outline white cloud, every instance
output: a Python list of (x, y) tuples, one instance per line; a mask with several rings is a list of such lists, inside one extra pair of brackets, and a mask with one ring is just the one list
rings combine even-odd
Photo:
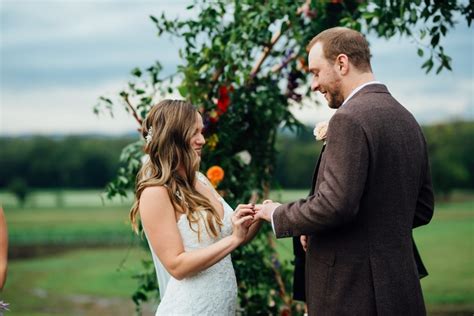
[(473, 92), (474, 78), (464, 79), (459, 79), (455, 81), (445, 82), (441, 76), (438, 80), (404, 80), (400, 79), (392, 80), (389, 89), (394, 97), (410, 111), (421, 123), (425, 124), (458, 119), (474, 119), (473, 106)]
[(15, 91), (2, 91), (1, 102), (0, 135), (19, 135), (29, 133), (45, 134), (62, 133), (68, 134), (81, 133), (93, 133), (118, 134), (133, 131), (138, 127), (138, 123), (119, 106), (115, 108), (113, 120), (108, 114), (98, 117), (92, 113), (93, 107), (101, 95), (116, 95), (118, 89), (124, 86), (125, 82), (111, 82), (95, 87), (87, 87), (80, 89), (72, 87), (52, 87), (48, 89), (41, 89), (22, 94)]
[(151, 34), (157, 34), (149, 15), (159, 16), (165, 10), (168, 17), (181, 16), (187, 16), (192, 13), (183, 9), (189, 1), (72, 1), (32, 1), (4, 1), (2, 11), (2, 19), (7, 20), (2, 23), (2, 45), (12, 47), (24, 45), (65, 42), (86, 40), (92, 38), (98, 40), (114, 38), (123, 39), (125, 35), (142, 36), (146, 38)]
[[(156, 29), (148, 16), (154, 13), (158, 18), (163, 10), (169, 16), (189, 16), (196, 13), (184, 9), (192, 0), (133, 1), (129, 0), (118, 1), (100, 0), (91, 1), (65, 0), (0, 0), (0, 31), (1, 75), (0, 134), (44, 133), (69, 133), (102, 132), (112, 134), (127, 132), (135, 129), (138, 125), (120, 108), (115, 109), (116, 119), (93, 116), (92, 109), (98, 97), (109, 92), (113, 95), (122, 88), (129, 77), (128, 71), (135, 66), (148, 66), (158, 59), (165, 65), (165, 72), (170, 72), (179, 61), (177, 54), (179, 39), (171, 43), (168, 37), (157, 39)], [(411, 111), (420, 122), (426, 123), (463, 116), (473, 120), (473, 42), (472, 29), (465, 27), (463, 21), (448, 33), (445, 43), (445, 51), (453, 57), (453, 72), (445, 72), (438, 76), (425, 74), (420, 68), (422, 61), (416, 54), (416, 48), (409, 40), (396, 37), (389, 41), (371, 37), (374, 70), (377, 79), (385, 83), (394, 96)], [(335, 111), (328, 108), (324, 98), (318, 97), (322, 105), (317, 106), (309, 100), (301, 110), (295, 106), (292, 110), (296, 117), (308, 125), (329, 118)]]

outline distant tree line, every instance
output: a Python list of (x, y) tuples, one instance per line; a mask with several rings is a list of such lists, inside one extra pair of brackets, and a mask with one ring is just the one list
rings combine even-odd
[(474, 122), (457, 122), (450, 124), (442, 124), (429, 126), (424, 129), (428, 144), (434, 186), (437, 194), (448, 196), (453, 189), (466, 189), (470, 190), (474, 189)]
[[(27, 194), (27, 190), (34, 188), (69, 188), (73, 189), (102, 188), (115, 176), (119, 166), (119, 158), (121, 150), (125, 145), (135, 141), (136, 137), (73, 136), (63, 137), (4, 137), (0, 138), (0, 188), (12, 190), (21, 196)], [(454, 189), (474, 190), (474, 122), (459, 122), (426, 126), (424, 130), (427, 139), (431, 162), (434, 185), (437, 194), (447, 195)], [(281, 132), (277, 140), (278, 158), (274, 172), (274, 182), (273, 187), (309, 189), (315, 164), (322, 146), (322, 142), (317, 142), (312, 134), (310, 127), (296, 134)]]
[(117, 171), (120, 152), (123, 146), (137, 139), (132, 137), (74, 136), (62, 137), (51, 137), (36, 136), (32, 137), (0, 137), (0, 189), (12, 188), (17, 190), (21, 187), (34, 188), (74, 188), (78, 189), (89, 188), (102, 188), (113, 178)]

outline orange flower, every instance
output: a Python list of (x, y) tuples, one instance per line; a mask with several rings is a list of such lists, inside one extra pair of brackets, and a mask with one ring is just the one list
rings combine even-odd
[(216, 166), (213, 166), (208, 169), (206, 174), (208, 178), (214, 187), (218, 187), (217, 186), (221, 180), (222, 181), (224, 177), (224, 171), (220, 166), (214, 165)]

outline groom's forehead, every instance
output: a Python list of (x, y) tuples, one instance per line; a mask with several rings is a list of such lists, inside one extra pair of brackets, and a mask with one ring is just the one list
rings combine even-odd
[(315, 64), (315, 65), (324, 63), (326, 60), (324, 56), (323, 45), (321, 42), (316, 42), (310, 50), (308, 56), (308, 64), (311, 69), (311, 64)]
[(327, 62), (325, 58), (324, 57), (321, 46), (316, 47), (317, 43), (311, 48), (309, 52), (308, 59), (308, 70), (309, 72), (314, 74), (318, 74), (319, 72), (324, 66)]

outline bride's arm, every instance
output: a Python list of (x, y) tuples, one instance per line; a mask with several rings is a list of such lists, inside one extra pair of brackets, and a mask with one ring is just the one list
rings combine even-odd
[(218, 262), (241, 244), (245, 239), (248, 229), (244, 223), (252, 219), (252, 211), (247, 209), (243, 209), (238, 213), (233, 216), (233, 231), (232, 235), (228, 236), (205, 248), (187, 252), (185, 251), (181, 237), (176, 222), (174, 209), (169, 198), (167, 190), (163, 187), (149, 187), (144, 190), (140, 198), (140, 214), (143, 226), (153, 250), (165, 267), (168, 272), (175, 278), (179, 280), (194, 275), (199, 272), (208, 268)]
[(0, 205), (0, 292), (1, 292), (5, 283), (7, 275), (7, 266), (8, 246), (8, 241), (7, 226), (2, 207)]

